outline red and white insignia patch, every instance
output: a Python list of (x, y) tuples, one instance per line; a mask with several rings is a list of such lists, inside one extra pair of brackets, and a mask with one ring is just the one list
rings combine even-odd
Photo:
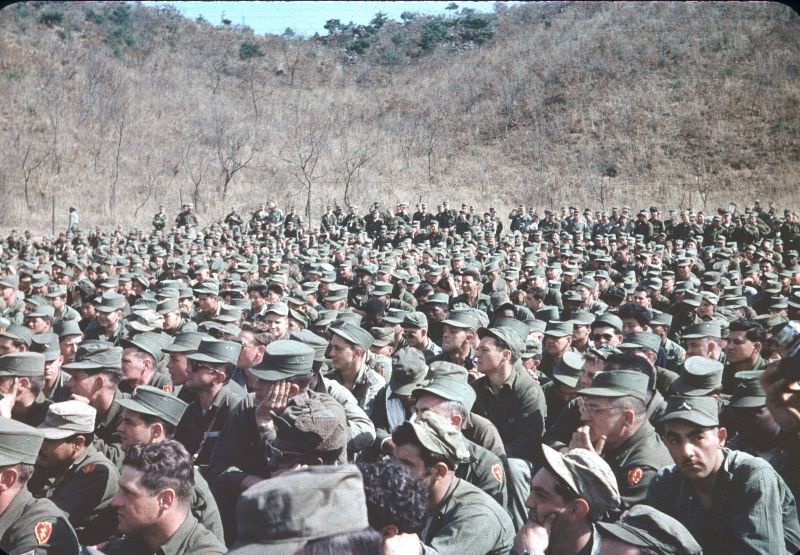
[(633, 486), (637, 485), (641, 480), (643, 475), (642, 468), (636, 467), (629, 470), (627, 474), (627, 479), (628, 485)]
[(162, 388), (164, 392), (171, 393), (173, 392), (173, 386), (171, 385), (164, 385)]
[(34, 532), (38, 544), (45, 544), (49, 540), (52, 533), (53, 527), (52, 523), (43, 521), (37, 523), (34, 528)]
[(95, 469), (95, 464), (91, 463), (86, 465), (80, 470), (85, 474), (92, 473)]
[(491, 469), (491, 473), (494, 478), (499, 482), (503, 482), (503, 470), (501, 465), (499, 464), (494, 464)]

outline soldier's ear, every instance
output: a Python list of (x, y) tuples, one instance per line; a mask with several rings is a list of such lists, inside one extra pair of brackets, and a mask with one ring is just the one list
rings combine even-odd
[(170, 488), (166, 488), (158, 493), (157, 498), (160, 512), (161, 511), (167, 510), (173, 507), (177, 499), (176, 494), (174, 490)]

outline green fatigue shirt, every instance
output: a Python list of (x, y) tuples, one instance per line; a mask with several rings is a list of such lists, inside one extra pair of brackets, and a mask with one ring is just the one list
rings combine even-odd
[(672, 384), (680, 375), (665, 368), (659, 366), (655, 366), (656, 374), (656, 389), (664, 396), (668, 396)]
[(470, 461), (458, 465), (455, 473), (457, 477), (474, 485), (492, 497), (502, 507), (507, 507), (507, 489), (506, 474), (501, 458), (471, 441), (467, 440), (465, 442), (470, 453)]
[(112, 541), (103, 548), (103, 552), (109, 555), (214, 555), (227, 553), (226, 547), (208, 530), (194, 518), (191, 514), (187, 514), (186, 518), (172, 537), (156, 551), (149, 550), (143, 541), (138, 537), (131, 535)]
[(662, 469), (652, 481), (648, 492), (647, 503), (677, 519), (691, 532), (707, 555), (725, 555), (745, 553), (769, 554), (796, 553), (800, 548), (800, 528), (795, 500), (785, 483), (767, 462), (742, 452), (723, 448), (723, 461), (714, 482), (710, 507), (706, 509), (701, 503), (690, 480), (686, 479), (675, 465)]
[(122, 340), (125, 336), (125, 327), (121, 322), (118, 324), (117, 329), (113, 334), (107, 335), (103, 329), (98, 325), (96, 319), (95, 321), (90, 322), (84, 332), (85, 340), (100, 340), (108, 342), (115, 346), (119, 346)]
[(13, 324), (24, 325), (25, 309), (24, 296), (21, 292), (17, 292), (16, 300), (9, 306), (0, 309), (0, 316), (8, 320)]
[(486, 418), (477, 414), (469, 412), (462, 427), (462, 432), (466, 438), (490, 451), (502, 459), (506, 457), (505, 446), (499, 432), (494, 424)]
[(29, 553), (36, 555), (77, 555), (79, 551), (78, 539), (66, 515), (49, 499), (35, 499), (27, 489), (23, 488), (14, 498), (10, 504), (0, 516), (0, 549), (10, 555), (18, 555)]
[(194, 471), (194, 486), (190, 509), (193, 516), (209, 531), (220, 541), (224, 543), (224, 532), (221, 518), (217, 503), (206, 480), (195, 466)]
[(49, 393), (45, 393), (45, 396), (53, 402), (60, 402), (69, 400), (71, 396), (71, 392), (68, 387), (67, 384), (70, 378), (69, 374), (60, 369), (58, 377)]
[(672, 340), (667, 338), (662, 347), (664, 350), (666, 357), (666, 369), (676, 372), (683, 364), (686, 357), (686, 353), (685, 349)]
[[(370, 416), (372, 415), (372, 410), (375, 398), (380, 390), (385, 386), (386, 380), (376, 370), (371, 367), (368, 361), (365, 361), (358, 370), (351, 393), (356, 399), (360, 407)], [(340, 370), (334, 370), (325, 377), (343, 385)]]
[(479, 293), (474, 303), (469, 302), (465, 294), (460, 295), (451, 299), (450, 307), (452, 307), (458, 304), (465, 304), (473, 308), (481, 310), (487, 314), (487, 315), (491, 313), (491, 301), (489, 296), (483, 293)]
[(93, 442), (93, 446), (110, 460), (118, 467), (121, 467), (125, 456), (125, 452), (122, 446), (117, 429), (121, 419), (121, 406), (117, 403), (117, 399), (123, 399), (131, 397), (128, 394), (117, 391), (111, 406), (105, 416), (102, 417), (98, 414), (96, 421), (95, 432), (95, 437)]
[[(147, 384), (149, 386), (155, 387), (169, 393), (173, 393), (173, 386), (171, 378), (168, 374), (157, 370), (153, 374)], [(128, 382), (126, 383), (121, 383), (119, 387), (120, 391), (127, 394), (132, 394), (136, 386)]]
[(235, 382), (227, 382), (216, 394), (209, 409), (204, 411), (198, 400), (192, 401), (187, 408), (175, 432), (175, 439), (185, 446), (194, 459), (194, 463), (202, 469), (208, 465), (215, 445), (219, 438), (231, 411), (244, 397), (245, 393)]
[(506, 510), (487, 494), (475, 486), (458, 478), (453, 477), (444, 498), (428, 517), (422, 534), (424, 554), (480, 555), (506, 555), (511, 551), (515, 533), (511, 519)]
[(316, 391), (328, 394), (341, 404), (344, 409), (349, 433), (348, 452), (354, 453), (369, 447), (376, 439), (376, 426), (363, 409), (359, 405), (352, 393), (339, 383), (324, 377), (320, 377)]
[(539, 384), (533, 381), (528, 374), (514, 369), (508, 381), (495, 393), (485, 375), (472, 383), (477, 395), (472, 411), (487, 418), (496, 426), (505, 445), (508, 456), (533, 460), (536, 455), (543, 435), (546, 416), (546, 405), (544, 395)]
[(432, 362), (443, 352), (441, 347), (428, 338), (427, 344), (421, 351), (428, 366)]
[(42, 392), (39, 392), (32, 405), (26, 408), (24, 414), (18, 414), (17, 411), (12, 411), (12, 416), (14, 419), (34, 427), (38, 427), (45, 419), (48, 408), (52, 401), (46, 398)]
[(672, 464), (671, 456), (653, 427), (649, 421), (645, 421), (633, 436), (615, 448), (606, 447), (602, 455), (614, 473), (618, 484), (623, 507), (627, 508), (644, 501), (649, 484), (659, 470)]
[[(735, 382), (734, 378), (736, 373), (745, 370), (736, 370), (727, 364), (723, 371), (723, 393), (731, 394), (735, 394), (734, 387)], [(767, 363), (759, 354), (753, 366), (753, 367), (746, 370), (763, 370), (767, 365)]]
[(67, 469), (56, 474), (51, 474), (49, 469), (37, 467), (28, 484), (29, 489), (34, 496), (48, 498), (68, 515), (82, 545), (92, 545), (106, 540), (116, 529), (116, 511), (111, 506), (111, 501), (118, 488), (119, 473), (115, 465), (106, 457), (90, 445)]

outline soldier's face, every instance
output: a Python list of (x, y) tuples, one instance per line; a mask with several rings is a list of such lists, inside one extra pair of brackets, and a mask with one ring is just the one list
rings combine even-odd
[(123, 409), (117, 429), (123, 447), (127, 448), (131, 445), (140, 443), (145, 444), (151, 443), (155, 437), (155, 430), (154, 425), (146, 423), (138, 413), (127, 409)]
[(128, 466), (123, 466), (119, 482), (119, 488), (111, 502), (111, 506), (115, 508), (117, 512), (119, 531), (125, 533), (134, 533), (139, 530), (145, 529), (153, 525), (159, 518), (161, 514), (159, 499), (159, 495), (154, 495), (144, 488), (140, 483), (143, 473)]
[(36, 465), (45, 468), (55, 469), (60, 468), (64, 468), (72, 463), (77, 453), (82, 447), (83, 443), (79, 443), (69, 440), (53, 440), (45, 439), (39, 453)]
[(727, 436), (726, 428), (716, 427), (705, 427), (683, 420), (665, 421), (662, 437), (679, 472), (689, 479), (701, 479), (709, 477), (718, 470), (722, 462), (722, 447), (724, 447)]
[(556, 491), (557, 479), (548, 469), (542, 468), (536, 473), (531, 481), (531, 490), (525, 504), (529, 510), (528, 520), (541, 524), (549, 518), (554, 518), (550, 527), (551, 538), (558, 538), (562, 532), (571, 526), (568, 519), (569, 505)]
[(426, 338), (426, 330), (412, 327), (403, 327), (403, 336), (407, 344), (412, 347), (419, 349), (425, 348)]
[(182, 385), (185, 383), (190, 372), (188, 359), (185, 353), (169, 353), (168, 361), (166, 366), (170, 373), (171, 378), (174, 385)]
[(0, 355), (3, 355), (11, 353), (18, 352), (21, 350), (21, 346), (11, 339), (6, 337), (0, 337)]
[(346, 368), (352, 366), (360, 356), (361, 350), (356, 347), (337, 335), (333, 335), (329, 344), (328, 353), (334, 368)]
[(444, 325), (442, 332), (442, 350), (447, 353), (458, 352), (469, 339), (469, 333), (467, 329), (452, 326)]
[(728, 342), (725, 350), (729, 363), (742, 362), (754, 358), (761, 351), (761, 343), (752, 341), (747, 338), (745, 331), (734, 331), (729, 334)]
[(510, 359), (510, 352), (506, 349), (500, 349), (493, 337), (483, 337), (476, 351), (477, 359), (477, 366), (478, 370), (484, 373), (490, 373), (506, 364)]
[(265, 318), (265, 322), (268, 327), (268, 332), (276, 339), (281, 339), (285, 337), (288, 332), (288, 317), (272, 313), (268, 313)]
[(608, 445), (612, 446), (619, 440), (625, 420), (624, 411), (621, 407), (615, 406), (613, 398), (590, 396), (592, 397), (578, 397), (578, 403), (582, 425), (589, 425), (592, 444), (598, 442), (604, 435)]

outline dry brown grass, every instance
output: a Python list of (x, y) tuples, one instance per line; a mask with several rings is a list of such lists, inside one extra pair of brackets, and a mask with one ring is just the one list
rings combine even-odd
[[(85, 224), (146, 226), (159, 202), (173, 213), (181, 202), (196, 200), (202, 220), (219, 217), (233, 205), (248, 209), (267, 199), (304, 209), (310, 181), (312, 216), (317, 219), (324, 204), (342, 202), (349, 173), (349, 199), (360, 204), (450, 200), (507, 209), (521, 202), (539, 207), (576, 203), (589, 206), (648, 205), (711, 207), (760, 199), (797, 207), (800, 160), (800, 18), (784, 5), (756, 3), (524, 4), (496, 18), (496, 40), (478, 49), (453, 52), (445, 48), (395, 67), (382, 66), (374, 55), (346, 64), (340, 51), (320, 43), (251, 36), (244, 30), (185, 21), (174, 13), (133, 6), (132, 44), (117, 57), (103, 39), (106, 28), (86, 20), (86, 10), (111, 12), (115, 4), (26, 4), (27, 16), (14, 5), (0, 12), (0, 142), (1, 227), (49, 228), (52, 198), (59, 204), (58, 229), (65, 227), (66, 207), (75, 203)], [(244, 61), (237, 54), (244, 39), (260, 44), (266, 56)], [(47, 10), (64, 13), (63, 22), (50, 28), (36, 21)], [(389, 24), (378, 38), (383, 45), (400, 26)], [(355, 172), (353, 161), (366, 152), (370, 158)]]

